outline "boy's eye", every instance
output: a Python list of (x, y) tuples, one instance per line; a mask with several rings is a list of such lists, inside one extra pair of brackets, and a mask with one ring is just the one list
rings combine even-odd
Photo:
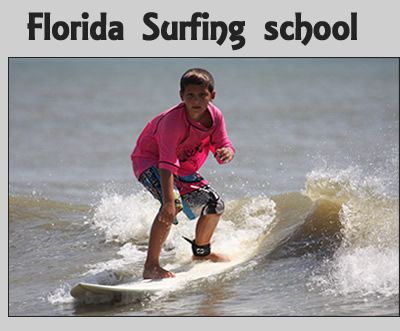
[[(198, 97), (202, 99), (205, 99), (207, 97), (207, 93), (201, 93), (197, 95), (199, 96)], [(195, 97), (195, 93), (191, 92), (189, 92), (185, 95), (189, 98), (193, 98)]]

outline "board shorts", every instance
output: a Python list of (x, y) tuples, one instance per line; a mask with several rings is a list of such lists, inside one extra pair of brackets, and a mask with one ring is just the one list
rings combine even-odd
[[(218, 194), (198, 172), (189, 176), (181, 177), (174, 175), (174, 188), (173, 186), (175, 204), (175, 208), (182, 210), (191, 221), (196, 218), (208, 214), (221, 214), (224, 210), (224, 203)], [(163, 203), (161, 183), (160, 175), (158, 166), (152, 166), (144, 171), (139, 177), (139, 182), (143, 184), (146, 189), (153, 195), (153, 197), (160, 201), (162, 207)], [(177, 219), (175, 219), (174, 224), (178, 223)]]

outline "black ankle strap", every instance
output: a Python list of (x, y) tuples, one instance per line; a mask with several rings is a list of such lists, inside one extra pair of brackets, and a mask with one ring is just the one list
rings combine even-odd
[(183, 236), (182, 235), (183, 239), (184, 239), (189, 242), (192, 246), (193, 255), (195, 256), (202, 257), (207, 256), (209, 255), (211, 251), (210, 247), (210, 243), (206, 245), (202, 246), (200, 246), (196, 245), (195, 240), (191, 240)]

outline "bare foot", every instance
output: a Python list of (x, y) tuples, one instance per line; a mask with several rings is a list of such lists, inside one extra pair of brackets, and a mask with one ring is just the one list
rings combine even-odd
[(228, 256), (223, 254), (215, 253), (211, 252), (208, 256), (201, 257), (197, 256), (193, 256), (193, 260), (210, 260), (213, 262), (230, 262), (231, 260)]
[(166, 270), (162, 268), (158, 265), (147, 268), (145, 266), (145, 269), (143, 273), (143, 278), (146, 279), (155, 279), (172, 278), (176, 277), (174, 273)]

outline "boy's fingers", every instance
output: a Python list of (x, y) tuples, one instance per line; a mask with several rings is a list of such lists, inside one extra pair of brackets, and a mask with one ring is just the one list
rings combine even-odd
[(221, 148), (217, 150), (216, 149), (217, 155), (218, 153), (219, 158), (223, 163), (227, 163), (231, 161), (233, 157), (233, 154), (229, 148)]

